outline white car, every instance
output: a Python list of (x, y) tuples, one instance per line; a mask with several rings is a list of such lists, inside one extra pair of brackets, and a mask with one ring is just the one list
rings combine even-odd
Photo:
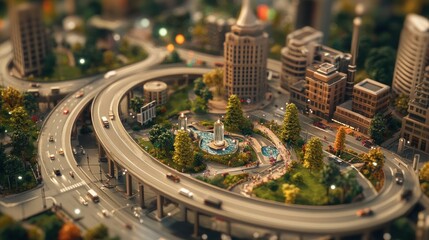
[(115, 71), (111, 71), (107, 72), (104, 76), (105, 79), (107, 79), (116, 75), (118, 73)]
[(193, 193), (189, 191), (189, 190), (185, 188), (181, 188), (179, 191), (179, 194), (183, 195), (189, 198), (193, 198)]
[(79, 202), (85, 206), (89, 205), (88, 204), (88, 201), (84, 198), (81, 196), (79, 198)]
[(104, 209), (101, 211), (103, 216), (105, 217), (109, 217), (109, 211), (105, 209)]

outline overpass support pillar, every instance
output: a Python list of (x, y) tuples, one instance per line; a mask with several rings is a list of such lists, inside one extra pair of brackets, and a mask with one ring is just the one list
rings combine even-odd
[(131, 174), (127, 172), (125, 178), (126, 176), (126, 192), (127, 196), (132, 196), (132, 176)]
[(162, 195), (158, 194), (157, 197), (157, 209), (156, 216), (158, 220), (161, 220), (164, 216), (163, 205), (164, 201), (164, 197)]
[(370, 240), (371, 239), (370, 235), (372, 234), (368, 231), (366, 233), (365, 231), (362, 235), (361, 240)]
[(78, 135), (77, 127), (76, 122), (75, 122), (72, 127), (71, 135), (71, 139), (76, 139)]
[(229, 221), (230, 222), (226, 222), (226, 226), (227, 230), (226, 228), (226, 234), (230, 236), (231, 236), (232, 227), (232, 223)]
[(196, 210), (194, 210), (194, 227), (193, 236), (196, 238), (198, 238), (199, 232), (199, 212)]
[(115, 164), (113, 160), (109, 159), (108, 160), (108, 173), (109, 177), (114, 178), (115, 176), (115, 166), (114, 166)]
[(102, 146), (100, 145), (102, 144), (98, 144), (99, 156), (99, 161), (105, 161), (106, 157), (107, 159), (106, 152)]
[(145, 208), (145, 203), (144, 199), (145, 201), (144, 192), (144, 185), (141, 183), (139, 183), (138, 188), (139, 194), (139, 198), (140, 206), (141, 208)]

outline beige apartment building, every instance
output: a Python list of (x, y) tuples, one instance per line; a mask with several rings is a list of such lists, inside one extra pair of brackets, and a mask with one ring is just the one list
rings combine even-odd
[(252, 10), (248, 0), (244, 0), (239, 17), (235, 25), (232, 26), (231, 32), (227, 32), (224, 47), (224, 76), (225, 98), (227, 99), (230, 95), (235, 94), (243, 101), (251, 103), (257, 103), (264, 99), (267, 87), (267, 62), (268, 40), (268, 34), (263, 31), (263, 26), (257, 20)]
[(390, 97), (390, 87), (379, 82), (370, 79), (366, 79), (354, 85), (353, 92), (353, 96), (352, 100), (347, 101), (337, 107), (332, 121), (334, 121), (368, 135), (372, 119), (378, 112), (384, 116), (390, 113), (389, 109)]
[(11, 39), (13, 51), (13, 65), (18, 74), (22, 76), (27, 76), (33, 74), (38, 75), (42, 73), (44, 61), (48, 50), (48, 45), (47, 36), (42, 21), (41, 10), (38, 5), (34, 4), (25, 3), (16, 6), (12, 6), (10, 17), (11, 33)]
[(168, 87), (166, 83), (161, 81), (151, 81), (143, 85), (143, 87), (144, 97), (145, 103), (149, 103), (153, 101), (157, 102), (156, 103), (156, 106), (162, 105), (167, 103), (168, 97)]
[(425, 152), (429, 153), (429, 64), (425, 69), (424, 79), (421, 83), (416, 86), (413, 97), (409, 104), (408, 112), (407, 116), (403, 118), (402, 122), (401, 135), (405, 140), (410, 141), (411, 146)]
[(344, 102), (346, 82), (346, 74), (337, 71), (337, 68), (332, 63), (323, 63), (319, 64), (315, 64), (307, 67), (306, 77), (307, 87), (307, 98), (309, 111), (313, 114), (329, 121), (330, 121), (334, 113), (336, 106)]
[(307, 26), (297, 30), (287, 35), (286, 40), (286, 47), (282, 48), (281, 53), (282, 70), (281, 75), (281, 87), (289, 90), (292, 85), (301, 80), (305, 80), (306, 67), (314, 61), (312, 59), (315, 54), (316, 46), (322, 42), (323, 33), (311, 27)]
[(404, 94), (412, 98), (416, 86), (423, 79), (425, 66), (429, 65), (429, 20), (425, 17), (414, 14), (409, 14), (406, 18), (401, 34), (396, 61), (393, 79), (392, 88), (393, 92), (397, 94)]

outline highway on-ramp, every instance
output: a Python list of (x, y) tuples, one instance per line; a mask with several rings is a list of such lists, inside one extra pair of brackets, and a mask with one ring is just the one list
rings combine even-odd
[[(107, 116), (109, 109), (113, 109), (115, 116), (119, 114), (119, 105), (122, 98), (127, 92), (135, 86), (151, 79), (159, 79), (164, 76), (192, 74), (202, 74), (208, 70), (204, 68), (168, 68), (170, 69), (154, 70), (148, 71), (141, 75), (124, 78), (103, 90), (96, 98), (93, 103), (92, 116), (94, 128), (100, 143), (105, 149), (109, 157), (126, 169), (137, 179), (161, 194), (190, 208), (206, 214), (219, 217), (228, 221), (236, 222), (264, 228), (278, 232), (310, 233), (315, 234), (330, 234), (347, 235), (353, 233), (364, 232), (386, 223), (403, 215), (419, 200), (421, 193), (418, 186), (418, 180), (413, 172), (403, 167), (406, 182), (402, 185), (395, 184), (392, 169), (397, 167), (393, 159), (386, 159), (385, 169), (385, 184), (381, 192), (375, 197), (353, 204), (330, 206), (306, 206), (282, 204), (259, 199), (249, 198), (217, 188), (182, 174), (180, 183), (174, 183), (165, 178), (165, 174), (171, 170), (142, 150), (129, 135), (124, 128), (119, 118), (110, 121), (110, 128), (104, 128), (100, 116)], [(203, 200), (208, 194), (222, 200), (223, 204), (221, 210), (211, 208), (203, 204)], [(404, 188), (413, 189), (414, 195), (409, 201), (400, 201), (400, 194)], [(373, 216), (357, 218), (356, 211), (369, 206), (374, 212)], [(178, 194), (179, 189), (185, 187), (194, 193), (193, 200)]]

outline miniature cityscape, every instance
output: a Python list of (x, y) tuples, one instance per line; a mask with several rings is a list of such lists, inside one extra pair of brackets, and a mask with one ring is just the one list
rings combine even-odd
[(429, 53), (429, 3), (419, 0), (401, 1), (259, 0), (224, 1), (220, 0), (94, 0), (90, 1), (60, 0), (0, 1), (0, 239), (360, 239), (429, 239)]

